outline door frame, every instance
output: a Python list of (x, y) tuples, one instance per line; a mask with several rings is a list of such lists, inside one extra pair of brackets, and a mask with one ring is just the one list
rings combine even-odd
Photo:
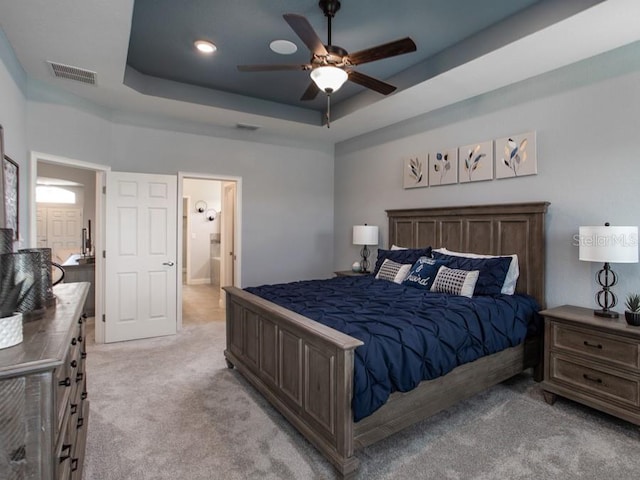
[[(183, 206), (183, 187), (184, 179), (197, 179), (236, 183), (236, 204), (234, 228), (234, 250), (237, 258), (235, 263), (234, 286), (241, 287), (242, 257), (241, 251), (242, 241), (241, 237), (242, 227), (242, 177), (226, 175), (204, 173), (186, 172), (178, 171), (178, 210), (177, 214), (178, 220), (178, 224), (177, 237), (178, 245), (177, 249), (178, 271), (182, 273), (182, 268), (183, 230), (182, 226)], [(179, 331), (182, 327), (182, 298), (183, 292), (181, 275), (177, 283), (177, 328)]]
[(94, 242), (96, 260), (95, 265), (95, 343), (104, 343), (104, 324), (101, 320), (104, 313), (104, 288), (105, 260), (101, 253), (105, 247), (105, 200), (103, 190), (106, 184), (106, 172), (111, 171), (111, 167), (106, 165), (92, 163), (76, 159), (34, 151), (30, 151), (28, 194), (30, 218), (29, 223), (29, 243), (32, 248), (37, 247), (36, 204), (37, 167), (38, 161), (70, 167), (91, 170), (96, 173), (95, 233)]

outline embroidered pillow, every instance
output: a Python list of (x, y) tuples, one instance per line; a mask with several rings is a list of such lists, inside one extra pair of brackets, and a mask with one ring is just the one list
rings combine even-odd
[(430, 289), (437, 274), (438, 270), (444, 263), (443, 261), (434, 259), (429, 257), (420, 257), (413, 265), (408, 275), (402, 283), (405, 285), (419, 288)]
[(401, 264), (408, 264), (412, 265), (422, 256), (431, 257), (431, 247), (427, 247), (420, 249), (412, 249), (392, 250), (378, 249), (376, 266), (373, 272), (375, 276), (385, 260), (388, 259)]
[(391, 281), (395, 283), (401, 284), (407, 275), (412, 265), (410, 264), (402, 264), (386, 259), (383, 263), (375, 277), (377, 279), (381, 279)]
[(515, 292), (519, 275), (519, 266), (517, 254), (496, 256), (498, 255), (488, 255), (451, 251), (445, 248), (439, 248), (432, 251), (435, 252), (442, 253), (447, 255), (472, 258), (491, 258), (510, 257), (511, 259), (509, 266), (501, 291), (502, 294), (513, 295)]
[(454, 269), (443, 266), (441, 266), (431, 287), (431, 291), (463, 296), (471, 298), (479, 276), (479, 270), (470, 271)]
[(511, 262), (511, 257), (479, 258), (472, 258), (455, 256), (449, 255), (434, 251), (433, 258), (446, 261), (445, 265), (450, 268), (470, 271), (479, 270), (479, 275), (475, 289), (475, 295), (495, 295), (500, 294)]

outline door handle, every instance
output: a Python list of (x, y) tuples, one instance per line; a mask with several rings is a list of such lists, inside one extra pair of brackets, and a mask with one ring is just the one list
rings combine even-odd
[(168, 266), (174, 266), (174, 262), (170, 261), (166, 262), (163, 262), (163, 265)]

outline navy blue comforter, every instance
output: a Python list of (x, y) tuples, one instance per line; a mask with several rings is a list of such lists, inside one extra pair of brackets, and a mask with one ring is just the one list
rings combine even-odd
[(352, 404), (355, 422), (367, 416), (384, 404), (393, 391), (410, 391), (422, 381), (442, 376), (457, 366), (522, 343), (528, 334), (539, 327), (538, 306), (533, 298), (520, 295), (479, 296), (471, 298), (443, 294), (366, 277), (338, 277), (326, 280), (315, 280), (247, 288), (247, 291), (363, 341), (364, 345), (355, 350), (354, 396)]

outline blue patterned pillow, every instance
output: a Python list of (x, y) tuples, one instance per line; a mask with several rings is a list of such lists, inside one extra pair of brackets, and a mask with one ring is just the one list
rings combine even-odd
[(434, 258), (445, 261), (445, 265), (450, 268), (470, 271), (479, 270), (479, 276), (475, 288), (474, 295), (496, 295), (501, 293), (505, 278), (511, 262), (511, 257), (477, 258), (460, 257), (448, 255), (435, 251), (432, 253)]
[(404, 285), (410, 286), (418, 288), (423, 288), (429, 290), (431, 287), (440, 267), (446, 263), (442, 260), (438, 260), (428, 257), (420, 257), (413, 265), (408, 275), (402, 283)]
[(419, 249), (388, 250), (382, 249), (378, 249), (378, 253), (377, 260), (373, 274), (376, 275), (381, 267), (384, 260), (388, 259), (397, 263), (404, 264), (414, 264), (420, 257), (424, 256), (431, 257), (431, 246), (425, 248)]

